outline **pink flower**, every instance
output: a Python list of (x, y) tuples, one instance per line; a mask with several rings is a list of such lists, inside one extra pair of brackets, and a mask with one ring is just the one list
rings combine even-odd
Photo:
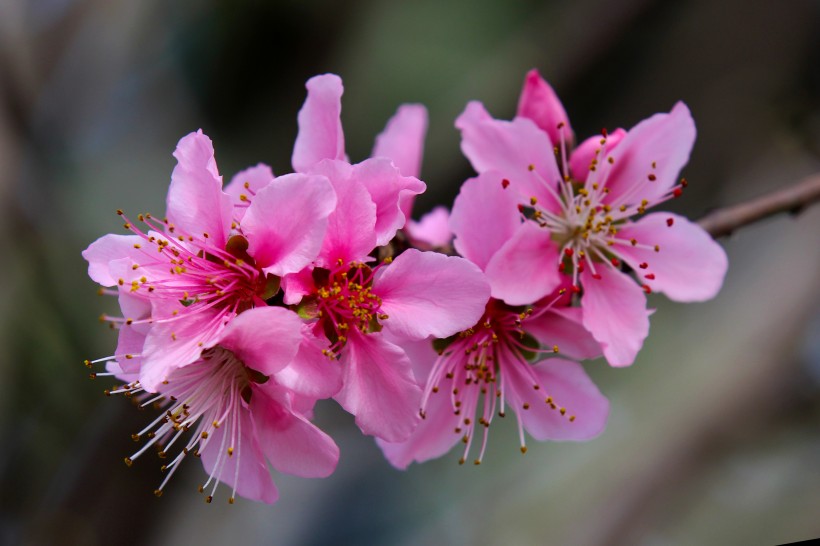
[[(153, 392), (176, 369), (195, 362), (203, 350), (214, 347), (224, 328), (238, 314), (250, 308), (262, 306), (278, 291), (281, 276), (299, 271), (312, 262), (321, 249), (328, 217), (337, 202), (330, 181), (319, 175), (294, 174), (273, 178), (269, 168), (262, 165), (242, 172), (223, 192), (211, 142), (201, 131), (182, 138), (175, 152), (178, 163), (173, 173), (167, 201), (167, 219), (159, 221), (148, 215), (139, 215), (137, 219), (147, 227), (142, 229), (126, 218), (125, 227), (135, 235), (106, 235), (90, 245), (83, 255), (89, 263), (89, 275), (105, 287), (117, 286), (121, 296), (123, 319), (110, 319), (120, 325), (120, 346), (115, 356), (122, 370), (138, 370), (142, 387)], [(136, 347), (132, 340), (144, 338), (144, 346)], [(132, 350), (120, 353), (125, 346)]]
[[(559, 351), (570, 358), (592, 358), (600, 355), (600, 346), (582, 326), (582, 309), (567, 307), (567, 289), (562, 288), (540, 301), (513, 307), (496, 298), (490, 299), (480, 320), (454, 336), (434, 342), (438, 355), (427, 340), (408, 348), (417, 378), (425, 385), (421, 406), (422, 421), (409, 439), (401, 443), (379, 442), (388, 459), (398, 468), (405, 468), (413, 461), (420, 462), (443, 455), (461, 440), (465, 445), (461, 463), (466, 460), (477, 435), (481, 436), (481, 444), (474, 462), (479, 465), (483, 457), (490, 427), (496, 415), (504, 418), (507, 408), (517, 415), (521, 451), (526, 451), (524, 430), (539, 440), (587, 440), (601, 433), (605, 426), (609, 409), (608, 403), (577, 362), (552, 356)], [(455, 202), (450, 222), (455, 234), (455, 247), (465, 257), (486, 271), (504, 266), (498, 259), (506, 244), (520, 226), (520, 220), (495, 214), (495, 208), (516, 204), (513, 195), (491, 181), (497, 175), (490, 173), (465, 182)], [(517, 281), (523, 294), (531, 282), (530, 276), (509, 273), (508, 285)]]
[[(417, 171), (420, 159), (419, 110), (400, 110), (376, 145), (377, 153), (393, 156), (372, 158), (352, 165), (346, 161), (340, 116), (342, 87), (339, 77), (325, 74), (308, 80), (308, 97), (299, 114), (299, 131), (292, 160), (295, 170), (328, 178), (337, 194), (337, 208), (329, 215), (326, 234), (312, 273), (306, 271), (284, 278), (285, 303), (295, 304), (312, 325), (314, 335), (329, 340), (328, 357), (340, 359), (343, 386), (334, 398), (355, 417), (362, 432), (392, 441), (404, 440), (413, 430), (421, 392), (414, 379), (409, 359), (398, 344), (432, 335), (445, 338), (471, 325), (481, 316), (490, 291), (481, 271), (464, 259), (413, 250), (405, 251), (394, 260), (374, 265), (370, 255), (377, 246), (386, 245), (405, 224), (405, 212), (415, 195), (422, 192), (425, 184), (398, 169)], [(415, 126), (407, 140), (402, 142), (400, 126)]]
[[(499, 183), (515, 197), (496, 207), (494, 214), (508, 224), (519, 222), (516, 230), (485, 271), (493, 283), (493, 296), (515, 306), (549, 294), (561, 283), (563, 274), (571, 278), (574, 291), (579, 292), (585, 326), (601, 344), (608, 362), (618, 367), (631, 364), (648, 333), (649, 323), (644, 292), (661, 291), (675, 301), (704, 301), (717, 295), (728, 267), (725, 252), (700, 227), (678, 215), (666, 213), (643, 214), (650, 208), (680, 195), (687, 184), (676, 177), (688, 160), (695, 137), (695, 126), (687, 107), (680, 102), (667, 114), (657, 114), (626, 131), (621, 129), (585, 140), (569, 155), (573, 135), (563, 108), (549, 85), (533, 70), (528, 74), (514, 121), (493, 120), (480, 103), (470, 103), (455, 124), (462, 132), (462, 149), (478, 172), (496, 171), (502, 178)], [(529, 277), (531, 285), (523, 290), (515, 275)], [(632, 273), (624, 272), (623, 265), (630, 266)]]
[[(220, 481), (233, 489), (228, 500), (232, 504), (236, 495), (273, 504), (278, 499), (278, 493), (268, 469), (268, 462), (278, 471), (303, 477), (324, 477), (334, 472), (340, 452), (332, 439), (308, 421), (304, 414), (312, 408), (313, 402), (278, 384), (276, 379), (294, 359), (300, 346), (302, 323), (295, 314), (282, 308), (267, 307), (247, 311), (238, 316), (220, 332), (216, 344), (204, 350), (195, 362), (171, 372), (156, 394), (142, 395), (141, 406), (157, 405), (163, 408), (163, 413), (134, 437), (135, 441), (147, 439), (137, 452), (124, 460), (129, 465), (153, 447), (166, 462), (161, 468), (168, 474), (154, 493), (159, 496), (186, 456), (195, 455), (201, 458), (208, 476), (199, 491), (209, 490), (205, 501), (210, 503)], [(144, 391), (139, 382), (134, 381), (112, 391), (131, 397)]]

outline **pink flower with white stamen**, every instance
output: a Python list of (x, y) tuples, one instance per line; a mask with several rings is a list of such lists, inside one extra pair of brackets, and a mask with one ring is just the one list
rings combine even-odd
[(161, 469), (167, 474), (155, 492), (158, 497), (188, 455), (200, 457), (209, 476), (200, 488), (210, 503), (220, 482), (231, 488), (229, 502), (233, 503), (236, 495), (269, 503), (277, 501), (278, 493), (268, 470), (268, 462), (278, 471), (303, 477), (326, 477), (334, 471), (339, 455), (338, 447), (328, 436), (308, 421), (302, 412), (313, 404), (277, 382), (277, 377), (295, 358), (300, 344), (302, 323), (295, 314), (282, 308), (267, 307), (248, 311), (235, 318), (220, 334), (216, 345), (203, 351), (198, 359), (184, 367), (173, 370), (155, 394), (145, 395), (140, 381), (134, 381), (108, 392), (137, 398), (141, 406), (155, 405), (163, 410), (157, 418), (133, 436), (135, 441), (145, 440), (144, 444), (124, 461), (130, 466), (147, 452), (155, 450), (165, 462)]
[[(496, 259), (498, 263), (487, 275), (495, 279), (493, 295), (514, 306), (547, 295), (569, 275), (574, 292), (579, 293), (586, 328), (602, 343), (607, 360), (617, 367), (631, 364), (648, 333), (649, 323), (644, 292), (658, 291), (677, 301), (704, 301), (717, 295), (728, 267), (724, 250), (694, 223), (670, 212), (644, 215), (648, 209), (682, 194), (687, 182), (676, 177), (688, 160), (695, 137), (695, 126), (687, 107), (680, 102), (667, 114), (657, 114), (626, 131), (619, 129), (584, 141), (570, 154), (573, 135), (564, 110), (553, 91), (535, 70), (528, 74), (519, 104), (518, 117), (509, 122), (492, 119), (480, 103), (470, 103), (455, 124), (462, 132), (462, 149), (478, 172), (498, 172), (503, 188), (515, 196), (516, 212), (498, 209), (497, 215), (518, 216), (520, 226)], [(521, 291), (519, 283), (502, 281), (516, 270), (532, 279), (532, 290)], [(625, 264), (633, 273), (625, 273)]]
[[(104, 286), (114, 286), (150, 304), (150, 313), (137, 317), (126, 314), (122, 319), (110, 319), (123, 327), (146, 326), (144, 346), (138, 354), (115, 355), (118, 361), (140, 357), (140, 380), (143, 388), (154, 392), (171, 371), (194, 362), (202, 350), (212, 347), (227, 324), (244, 310), (262, 306), (278, 291), (281, 276), (300, 271), (314, 260), (322, 245), (328, 218), (337, 201), (329, 180), (319, 175), (292, 174), (275, 178), (263, 165), (247, 171), (225, 193), (216, 167), (211, 140), (200, 132), (183, 137), (174, 153), (178, 160), (168, 193), (167, 218), (160, 221), (147, 214), (136, 217), (144, 228), (126, 218), (125, 228), (135, 233), (130, 236), (106, 235), (91, 245), (82, 255), (88, 260), (90, 277)], [(130, 363), (121, 362), (121, 368), (126, 369)]]
[[(608, 403), (578, 363), (568, 359), (594, 358), (600, 355), (601, 347), (582, 326), (582, 309), (567, 307), (569, 297), (567, 288), (558, 288), (554, 293), (538, 301), (512, 306), (495, 297), (490, 299), (481, 318), (472, 326), (449, 338), (407, 345), (417, 379), (425, 385), (420, 414), (423, 418), (411, 437), (401, 443), (379, 442), (388, 459), (398, 468), (405, 468), (413, 461), (420, 462), (443, 455), (459, 442), (465, 443), (460, 463), (466, 461), (477, 436), (481, 437), (475, 464), (482, 462), (490, 428), (496, 416), (504, 417), (509, 409), (517, 416), (521, 451), (526, 452), (525, 430), (537, 440), (587, 440), (603, 431), (608, 415)], [(494, 293), (498, 282), (510, 288), (517, 283), (521, 294), (532, 288), (529, 278), (505, 267), (503, 251), (520, 226), (520, 219), (495, 213), (499, 207), (516, 205), (513, 195), (502, 188), (500, 175), (489, 173), (465, 182), (454, 204), (450, 224), (455, 235), (454, 248), (487, 273)]]

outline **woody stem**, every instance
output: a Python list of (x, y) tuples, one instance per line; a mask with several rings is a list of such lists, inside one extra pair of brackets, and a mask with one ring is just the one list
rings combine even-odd
[(796, 215), (803, 211), (808, 206), (820, 200), (820, 174), (814, 174), (789, 187), (766, 194), (739, 204), (715, 210), (700, 219), (698, 223), (702, 228), (716, 238), (731, 235), (735, 230), (777, 214), (785, 212)]

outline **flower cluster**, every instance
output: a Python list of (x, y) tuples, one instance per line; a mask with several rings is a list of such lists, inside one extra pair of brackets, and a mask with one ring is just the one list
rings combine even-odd
[(115, 354), (86, 364), (101, 364), (122, 383), (107, 391), (158, 409), (158, 417), (132, 437), (141, 445), (125, 461), (128, 466), (150, 449), (160, 456), (165, 477), (155, 491), (159, 496), (186, 456), (200, 457), (208, 475), (200, 489), (210, 503), (220, 482), (231, 489), (230, 503), (237, 495), (270, 503), (279, 497), (268, 468), (303, 477), (327, 477), (336, 467), (340, 452), (333, 439), (311, 422), (314, 404), (330, 397), (354, 416), (360, 431), (373, 437), (396, 468), (440, 456), (463, 441), (465, 463), (477, 437), (476, 465), (483, 459), (490, 425), (509, 410), (517, 416), (521, 451), (526, 451), (525, 431), (537, 440), (587, 440), (603, 432), (610, 406), (578, 361), (603, 355), (612, 366), (631, 365), (649, 330), (645, 294), (657, 290), (678, 301), (701, 301), (717, 294), (727, 267), (724, 251), (692, 222), (668, 213), (644, 214), (648, 208), (681, 194), (686, 181), (675, 181), (695, 141), (694, 123), (683, 103), (626, 131), (621, 129), (588, 139), (571, 151), (574, 137), (564, 110), (551, 88), (533, 71), (528, 75), (515, 120), (495, 121), (479, 103), (471, 103), (455, 123), (462, 133), (462, 149), (480, 175), (465, 182), (450, 212), (441, 206), (415, 223), (410, 218), (414, 198), (426, 188), (418, 178), (427, 118), (422, 105), (402, 105), (377, 140), (372, 157), (354, 165), (346, 156), (341, 119), (342, 81), (333, 74), (309, 79), (292, 158), (293, 173), (276, 176), (264, 163), (242, 171), (223, 187), (210, 139), (200, 131), (184, 137), (177, 146), (165, 217), (121, 215), (128, 235), (106, 234), (83, 251), (91, 278), (118, 300), (122, 316), (103, 316), (119, 332)]

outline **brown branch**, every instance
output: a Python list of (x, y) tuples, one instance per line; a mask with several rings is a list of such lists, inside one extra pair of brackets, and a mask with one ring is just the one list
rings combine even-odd
[(698, 224), (715, 238), (727, 236), (737, 229), (777, 214), (786, 212), (792, 214), (798, 214), (806, 207), (820, 200), (820, 174), (814, 174), (791, 186), (736, 205), (715, 210), (699, 220)]

